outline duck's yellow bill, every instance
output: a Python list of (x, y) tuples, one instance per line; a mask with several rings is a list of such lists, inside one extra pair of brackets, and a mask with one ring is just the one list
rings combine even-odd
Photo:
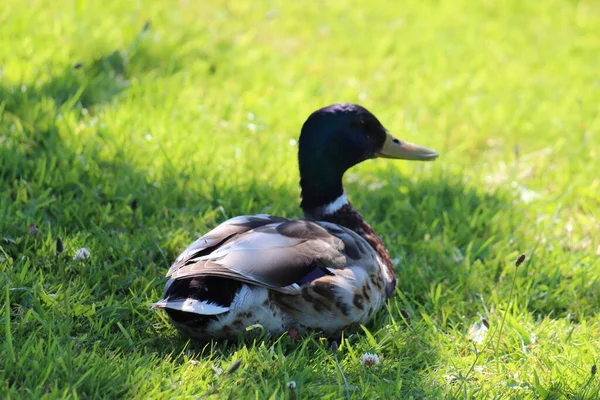
[(387, 133), (386, 139), (380, 151), (376, 152), (376, 156), (382, 158), (429, 161), (433, 161), (438, 157), (438, 153), (432, 149), (407, 142), (399, 140), (389, 133)]

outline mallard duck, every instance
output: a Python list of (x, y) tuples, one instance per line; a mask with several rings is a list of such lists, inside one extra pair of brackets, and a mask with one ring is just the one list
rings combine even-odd
[(394, 292), (396, 280), (390, 255), (380, 238), (348, 200), (342, 187), (342, 178), (346, 170), (363, 161), (375, 158), (387, 158), (413, 160), (433, 160), (439, 155), (433, 150), (402, 141), (391, 135), (371, 112), (361, 106), (353, 104), (336, 104), (320, 109), (311, 114), (302, 127), (298, 153), (303, 219), (292, 219), (263, 214), (235, 217), (224, 222), (194, 242), (178, 256), (166, 275), (168, 279), (162, 300), (153, 304), (153, 308), (166, 311), (175, 327), (191, 338), (206, 340), (236, 337), (250, 326), (261, 325), (265, 331), (276, 335), (293, 331), (297, 335), (312, 329), (334, 338), (344, 329), (367, 322)]

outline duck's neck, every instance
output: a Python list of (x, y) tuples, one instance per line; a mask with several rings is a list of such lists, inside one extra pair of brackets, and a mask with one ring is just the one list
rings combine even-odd
[(365, 220), (357, 210), (352, 205), (348, 200), (342, 190), (342, 194), (329, 203), (310, 209), (303, 208), (306, 217), (314, 220), (330, 222), (350, 229), (358, 234), (366, 240), (375, 251), (384, 265), (386, 269), (385, 273), (388, 277), (389, 284), (385, 291), (388, 297), (392, 296), (396, 285), (395, 273), (390, 255), (382, 241), (371, 226)]
[(306, 166), (300, 162), (300, 177), (301, 195), (302, 199), (301, 203), (301, 207), (306, 214), (319, 214), (326, 211), (327, 207), (337, 203), (342, 198), (347, 202), (343, 190), (342, 183), (343, 171), (339, 171), (335, 168), (316, 168), (320, 163), (315, 162)]

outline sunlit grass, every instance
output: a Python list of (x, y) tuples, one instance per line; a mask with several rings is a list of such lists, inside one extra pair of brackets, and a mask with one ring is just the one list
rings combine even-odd
[[(204, 396), (219, 398), (394, 398), (464, 397), (485, 398), (594, 398), (600, 389), (599, 377), (591, 372), (600, 357), (600, 194), (598, 132), (600, 128), (600, 5), (595, 1), (503, 2), (457, 0), (437, 2), (222, 2), (8, 1), (0, 9), (0, 391), (8, 398), (132, 397), (137, 398)], [(372, 161), (353, 169), (345, 178), (347, 194), (384, 239), (397, 264), (399, 284), (396, 296), (365, 330), (347, 335), (335, 355), (348, 382), (346, 387), (328, 344), (315, 335), (293, 344), (286, 336), (247, 343), (219, 343), (202, 349), (178, 336), (164, 315), (150, 310), (150, 303), (160, 297), (168, 264), (189, 242), (230, 216), (263, 212), (287, 216), (300, 216), (296, 141), (302, 122), (314, 109), (338, 101), (357, 102), (371, 109), (396, 136), (439, 150), (441, 156), (434, 164)], [(469, 328), (485, 318), (490, 328), (480, 345), (470, 342)], [(382, 363), (369, 368), (359, 364), (364, 351), (379, 354)], [(91, 259), (76, 262), (72, 257), (81, 246), (91, 250)], [(514, 263), (521, 253), (528, 258), (517, 270)], [(226, 372), (237, 360), (242, 363), (234, 373)], [(56, 253), (58, 238), (64, 251)]]

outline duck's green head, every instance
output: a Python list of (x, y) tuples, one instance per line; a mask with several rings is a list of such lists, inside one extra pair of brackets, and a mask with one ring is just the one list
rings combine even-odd
[(363, 107), (353, 104), (335, 104), (315, 111), (303, 125), (299, 141), (299, 164), (302, 193), (302, 207), (305, 212), (329, 205), (343, 195), (342, 178), (346, 170), (362, 161), (376, 157), (412, 160), (433, 160), (439, 155), (433, 150), (397, 139), (388, 132), (374, 115)]

